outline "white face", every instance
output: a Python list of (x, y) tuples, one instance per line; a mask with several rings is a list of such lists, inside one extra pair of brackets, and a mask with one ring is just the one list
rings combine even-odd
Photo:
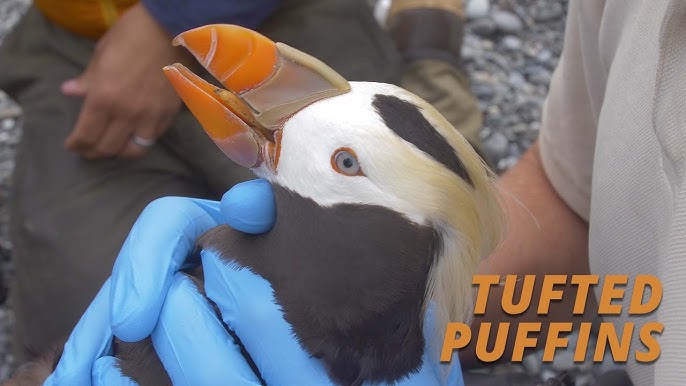
[[(395, 189), (389, 189), (389, 177), (388, 168), (404, 167), (407, 163), (402, 154), (411, 151), (430, 162), (433, 160), (409, 143), (403, 140), (388, 128), (372, 104), (375, 94), (393, 95), (405, 100), (417, 98), (396, 86), (384, 84), (351, 82), (352, 90), (348, 93), (314, 103), (296, 114), (286, 122), (282, 134), (280, 155), (276, 175), (264, 167), (256, 170), (257, 174), (323, 206), (329, 206), (342, 203), (379, 205), (390, 208), (421, 224), (425, 222), (426, 216), (410, 203), (394, 194)], [(355, 172), (355, 163), (345, 159), (348, 153), (341, 154), (336, 163), (336, 154), (341, 149), (350, 149), (356, 157), (362, 175), (348, 175)], [(407, 189), (419, 189), (414, 186), (407, 186)]]
[[(471, 279), (481, 259), (491, 253), (498, 240), (500, 219), (496, 196), (484, 165), (468, 143), (436, 110), (414, 95), (395, 86), (384, 84), (351, 82), (351, 92), (317, 102), (298, 112), (284, 124), (281, 140), (281, 149), (275, 174), (266, 164), (254, 171), (259, 175), (323, 206), (332, 206), (341, 203), (384, 206), (421, 225), (430, 225), (440, 232), (442, 239), (439, 263), (431, 272), (426, 296), (437, 303), (436, 329), (443, 332), (448, 321), (469, 321), (471, 313)], [(395, 133), (376, 110), (374, 103), (377, 94), (394, 96), (418, 106), (424, 118), (449, 145), (468, 172), (469, 182), (441, 163)], [(362, 175), (347, 175), (331, 164), (336, 152), (344, 147), (355, 153)]]

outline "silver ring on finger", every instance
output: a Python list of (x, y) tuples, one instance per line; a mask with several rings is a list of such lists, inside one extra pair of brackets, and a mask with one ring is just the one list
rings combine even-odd
[(156, 143), (156, 139), (149, 139), (134, 135), (131, 139), (133, 143), (142, 147), (148, 147), (152, 146)]

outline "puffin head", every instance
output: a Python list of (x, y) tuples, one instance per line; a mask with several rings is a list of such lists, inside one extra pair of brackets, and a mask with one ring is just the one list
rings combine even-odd
[(473, 304), (472, 277), (480, 260), (492, 252), (499, 240), (501, 217), (493, 175), (470, 145), (448, 121), (429, 104), (415, 95), (394, 85), (364, 82), (349, 82), (318, 60), (282, 43), (276, 43), (253, 31), (230, 25), (210, 25), (183, 33), (174, 40), (175, 44), (185, 46), (224, 87), (213, 86), (178, 63), (164, 68), (165, 73), (181, 97), (219, 148), (230, 158), (275, 185), (326, 208), (344, 205), (381, 207), (396, 213), (408, 222), (423, 227), (431, 227), (440, 240), (429, 270), (424, 293), (424, 308), (431, 300), (435, 305), (436, 328), (442, 331), (448, 322), (470, 322)]

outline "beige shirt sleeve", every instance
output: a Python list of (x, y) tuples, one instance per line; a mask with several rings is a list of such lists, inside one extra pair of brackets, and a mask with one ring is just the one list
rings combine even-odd
[(603, 97), (606, 78), (601, 60), (599, 45), (599, 32), (605, 1), (572, 1), (569, 5), (564, 47), (560, 60), (552, 79), (548, 96), (544, 105), (541, 131), (539, 137), (539, 143), (544, 169), (553, 186), (566, 203), (580, 216), (588, 221), (589, 217), (593, 163), (598, 117)]

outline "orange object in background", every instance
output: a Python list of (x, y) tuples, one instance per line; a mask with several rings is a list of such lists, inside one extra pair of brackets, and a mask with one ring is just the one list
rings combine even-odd
[(96, 39), (102, 36), (124, 11), (139, 1), (137, 0), (34, 0), (34, 4), (48, 19), (74, 34), (85, 37)]

